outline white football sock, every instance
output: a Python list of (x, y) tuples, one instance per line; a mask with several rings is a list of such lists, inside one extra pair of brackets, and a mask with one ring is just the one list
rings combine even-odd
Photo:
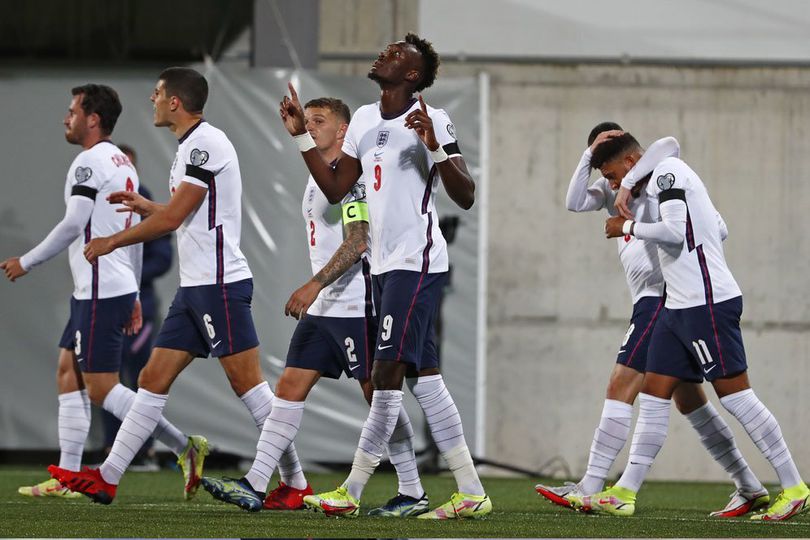
[(636, 424), (630, 451), (628, 465), (616, 485), (633, 491), (638, 492), (655, 458), (663, 445), (667, 435), (670, 407), (671, 401), (643, 393), (639, 393), (640, 412)]
[[(271, 411), (275, 397), (267, 381), (263, 381), (239, 397), (250, 413), (259, 431), (263, 431), (263, 426)], [(294, 445), (293, 443), (285, 451), (278, 463), (279, 475), (284, 483), (296, 489), (303, 489), (308, 485)]]
[[(113, 387), (104, 399), (102, 407), (121, 421), (125, 418), (136, 396), (135, 392), (119, 383)], [(188, 437), (163, 417), (162, 415), (152, 436), (167, 446), (178, 456), (184, 451), (188, 441)]]
[(65, 469), (76, 472), (80, 470), (84, 445), (90, 429), (90, 416), (87, 412), (81, 391), (74, 391), (58, 395), (58, 430), (60, 450), (60, 456), (59, 467)]
[(369, 414), (364, 424), (357, 449), (354, 458), (351, 471), (344, 485), (352, 496), (359, 500), (365, 486), (379, 463), (384, 450), (390, 440), (398, 420), (403, 396), (403, 392), (399, 390), (374, 390)]
[(752, 388), (728, 395), (720, 399), (722, 404), (743, 426), (761, 452), (775, 469), (783, 488), (787, 489), (799, 485), (802, 481), (782, 434), (780, 426), (774, 416), (756, 396)]
[(304, 402), (291, 402), (276, 397), (273, 402), (273, 407), (264, 424), (257, 446), (256, 456), (251, 468), (244, 476), (256, 491), (266, 492), (269, 481), (285, 449), (289, 447), (294, 439), (299, 429), (304, 410)]
[(419, 499), (425, 494), (421, 483), (413, 446), (413, 440), (414, 432), (404, 405), (400, 409), (398, 420), (388, 445), (389, 460), (396, 470), (398, 481), (398, 493)]
[(409, 380), (409, 387), (422, 408), (424, 412), (434, 440), (440, 452), (450, 467), (455, 477), (459, 492), (472, 495), (485, 495), (484, 489), (477, 474), (464, 437), (462, 422), (456, 406), (440, 375), (432, 375), (418, 378), (415, 382)]
[(108, 483), (117, 485), (134, 457), (146, 441), (153, 433), (160, 419), (167, 400), (168, 395), (154, 394), (140, 387), (133, 402), (120, 427), (111, 451), (109, 455), (99, 469), (102, 477)]
[(700, 436), (701, 442), (713, 458), (732, 478), (737, 488), (749, 492), (755, 492), (763, 489), (762, 484), (750, 468), (737, 447), (732, 431), (726, 422), (718, 413), (710, 401), (703, 406), (685, 416)]
[(84, 404), (85, 412), (89, 422), (91, 421), (92, 412), (91, 414), (92, 404), (88, 393), (86, 389), (84, 389), (79, 391)]
[(586, 495), (591, 495), (602, 490), (609, 471), (624, 446), (629, 435), (633, 412), (633, 406), (621, 401), (610, 399), (605, 399), (600, 422), (595, 431), (590, 451), (586, 474), (579, 483), (581, 491)]

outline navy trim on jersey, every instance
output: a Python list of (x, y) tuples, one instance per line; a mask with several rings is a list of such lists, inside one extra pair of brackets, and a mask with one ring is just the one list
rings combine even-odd
[(681, 200), (686, 202), (685, 194), (685, 190), (676, 188), (670, 189), (660, 192), (659, 197), (659, 204), (663, 203), (670, 200)]
[(688, 251), (691, 252), (695, 249), (695, 245), (694, 232), (690, 214), (687, 206), (686, 229), (686, 239), (687, 243)]
[(421, 208), (421, 213), (425, 215), (428, 211), (428, 205), (432, 191), (433, 183), (438, 172), (437, 166), (434, 164), (430, 169), (426, 183), (425, 190), (423, 196)]
[(432, 232), (432, 212), (428, 212), (428, 222), (426, 234), (426, 238), (427, 240), (426, 245), (423, 251), (423, 258), (422, 273), (427, 273), (429, 268), (430, 260), (430, 251), (432, 247), (433, 243)]
[(383, 120), (390, 120), (395, 119), (400, 116), (406, 113), (413, 105), (418, 100), (415, 98), (411, 98), (408, 102), (406, 106), (400, 111), (394, 114), (386, 114), (382, 112), (380, 107), (380, 114)]
[(210, 185), (216, 175), (212, 172), (195, 165), (186, 164), (186, 170), (185, 175), (199, 180), (210, 186)]
[(191, 134), (194, 131), (205, 121), (202, 117), (198, 122), (191, 127), (179, 140), (178, 138), (178, 145), (184, 143)]
[(461, 151), (457, 142), (453, 142), (446, 144), (442, 147), (445, 151), (448, 156), (461, 155)]
[(702, 244), (696, 248), (699, 265), (703, 279), (706, 303), (709, 305), (713, 304), (713, 293), (710, 275)]
[(71, 196), (81, 196), (86, 197), (94, 201), (96, 197), (98, 190), (94, 188), (88, 186), (78, 185), (74, 185), (71, 190)]
[(216, 225), (216, 202), (217, 202), (215, 178), (212, 176), (211, 180), (209, 184), (208, 201), (209, 208), (208, 209), (208, 226), (209, 230), (215, 229)]
[(224, 244), (223, 225), (216, 226), (216, 277), (217, 283), (224, 283), (224, 263), (223, 250)]
[(370, 264), (366, 257), (361, 257), (361, 265), (365, 288), (365, 316), (364, 329), (366, 360), (366, 364), (365, 381), (371, 378), (371, 367), (373, 363), (373, 358), (375, 346), (376, 331), (373, 325), (374, 319), (374, 311), (372, 291), (372, 281), (370, 268)]

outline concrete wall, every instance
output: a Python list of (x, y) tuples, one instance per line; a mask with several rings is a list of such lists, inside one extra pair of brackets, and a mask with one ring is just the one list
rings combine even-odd
[[(806, 213), (810, 206), (810, 92), (810, 69), (768, 68), (704, 68), (609, 65), (495, 65), (443, 64), (441, 76), (468, 75), (484, 70), (491, 74), (491, 169), (488, 352), (487, 458), (550, 472), (567, 468), (577, 477), (584, 471), (593, 431), (598, 421), (606, 382), (632, 309), (614, 242), (602, 238), (604, 214), (574, 215), (563, 208), (568, 181), (592, 126), (603, 120), (616, 120), (644, 143), (669, 134), (679, 138), (683, 156), (702, 177), (731, 231), (725, 247), (729, 264), (745, 295), (743, 325), (753, 387), (777, 417), (801, 471), (810, 475), (810, 451), (799, 443), (810, 439), (810, 396), (803, 391), (810, 378), (810, 303), (805, 299), (810, 271), (810, 238), (805, 233)], [(321, 51), (374, 55), (375, 51), (416, 25), (414, 3), (357, 1), (340, 10), (330, 2), (322, 2)], [(673, 413), (669, 438), (650, 477), (723, 480), (726, 474), (709, 458), (686, 421)], [(717, 404), (734, 431), (745, 456), (763, 480), (775, 481), (775, 475), (739, 425)], [(360, 75), (368, 69), (369, 60), (320, 62), (325, 71)], [(626, 448), (614, 469), (620, 471), (626, 461)]]
[[(810, 306), (805, 299), (810, 247), (803, 225), (810, 202), (807, 126), (810, 122), (810, 70), (768, 69), (707, 69), (595, 66), (485, 66), (492, 74), (492, 118), (488, 345), (489, 371), (488, 455), (492, 458), (534, 468), (561, 455), (577, 475), (584, 471), (592, 433), (600, 413), (605, 384), (632, 309), (613, 241), (602, 238), (603, 215), (568, 214), (563, 205), (567, 185), (591, 127), (602, 120), (615, 120), (643, 141), (674, 134), (681, 142), (683, 156), (702, 177), (731, 231), (726, 244), (727, 259), (745, 295), (744, 329), (752, 381), (759, 396), (775, 413), (802, 471), (810, 471), (810, 452), (798, 444), (810, 437), (807, 394), (802, 391), (810, 377), (807, 359), (810, 342)], [(685, 420), (673, 418), (669, 439), (651, 475), (657, 478), (723, 479), (725, 474), (705, 453)], [(776, 477), (739, 425), (727, 416), (746, 457), (761, 477), (772, 480)], [(476, 67), (451, 68), (446, 71), (460, 73)]]

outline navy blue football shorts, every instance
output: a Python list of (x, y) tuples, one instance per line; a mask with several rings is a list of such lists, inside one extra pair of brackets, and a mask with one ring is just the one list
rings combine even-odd
[(396, 270), (373, 276), (373, 297), (378, 327), (374, 359), (409, 363), (418, 371), (438, 367), (439, 363), (435, 334), (435, 323), (440, 299), (447, 280), (447, 272), (433, 274), (413, 271)]
[(70, 306), (70, 317), (59, 342), (59, 347), (70, 350), (74, 352), (82, 372), (119, 372), (122, 359), (125, 326), (130, 320), (136, 296), (135, 292), (124, 295), (105, 299), (79, 300), (71, 297)]
[(672, 309), (664, 308), (654, 329), (648, 352), (647, 371), (675, 377), (685, 381), (700, 382), (735, 376), (747, 370), (747, 365), (740, 325), (743, 304), (741, 296), (723, 302), (682, 309)]
[(620, 348), (616, 361), (617, 363), (634, 369), (643, 373), (646, 369), (648, 348), (653, 329), (664, 304), (664, 299), (660, 297), (641, 297), (634, 305), (630, 323)]
[(325, 377), (339, 379), (342, 373), (362, 381), (370, 378), (376, 326), (364, 317), (329, 317), (306, 315), (297, 325), (290, 342), (285, 366), (318, 371)]
[(252, 317), (251, 308), (253, 285), (252, 278), (230, 283), (185, 287), (179, 287), (155, 342), (155, 347), (186, 351), (198, 357), (223, 357), (241, 352), (258, 346), (259, 342)]

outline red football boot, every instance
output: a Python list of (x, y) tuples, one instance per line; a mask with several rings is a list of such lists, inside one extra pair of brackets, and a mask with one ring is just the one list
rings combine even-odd
[(91, 469), (85, 466), (81, 472), (75, 472), (60, 468), (51, 464), (48, 468), (48, 472), (63, 485), (67, 487), (72, 491), (81, 493), (90, 498), (95, 502), (107, 505), (111, 503), (115, 497), (117, 486), (107, 483), (102, 477), (98, 469)]
[(268, 494), (263, 503), (263, 508), (269, 510), (297, 510), (304, 509), (305, 505), (303, 502), (303, 498), (308, 495), (313, 495), (313, 490), (309, 484), (303, 489), (297, 489), (287, 485), (283, 482), (279, 482), (279, 486)]

